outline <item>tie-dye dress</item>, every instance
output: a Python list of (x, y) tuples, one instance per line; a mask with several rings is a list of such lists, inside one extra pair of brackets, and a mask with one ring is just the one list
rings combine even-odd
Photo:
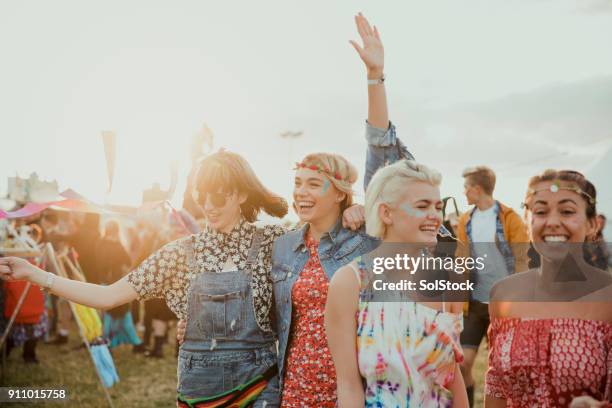
[(358, 361), (360, 373), (365, 383), (365, 407), (382, 407), (386, 408), (405, 407), (416, 408), (451, 407), (453, 397), (449, 388), (454, 379), (457, 364), (463, 360), (463, 356), (459, 338), (463, 325), (463, 315), (433, 309), (417, 302), (407, 301), (371, 301), (369, 293), (365, 290), (368, 274), (362, 261), (358, 260), (358, 277), (362, 283), (359, 304), (357, 336)]

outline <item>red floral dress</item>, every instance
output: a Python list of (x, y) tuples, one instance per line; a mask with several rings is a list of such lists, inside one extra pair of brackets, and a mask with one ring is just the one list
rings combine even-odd
[(336, 374), (332, 358), (328, 346), (324, 326), (324, 313), (328, 290), (329, 281), (320, 263), (318, 252), (318, 242), (308, 238), (305, 243), (310, 252), (310, 257), (300, 274), (292, 289), (292, 298), (293, 312), (284, 386), (282, 394), (282, 407), (335, 407), (336, 401)]
[(491, 344), (485, 390), (486, 394), (499, 398), (506, 399), (507, 407), (532, 407), (553, 408), (567, 407), (575, 396), (589, 395), (598, 400), (612, 401), (612, 323), (571, 318), (536, 319), (517, 318), (497, 318), (492, 320), (489, 329), (489, 337)]

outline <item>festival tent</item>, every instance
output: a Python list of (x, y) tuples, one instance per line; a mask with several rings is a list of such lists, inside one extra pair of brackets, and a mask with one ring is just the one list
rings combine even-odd
[(13, 219), (31, 216), (39, 213), (47, 209), (61, 210), (111, 215), (132, 216), (141, 215), (146, 213), (153, 212), (160, 208), (164, 208), (169, 209), (173, 219), (184, 233), (191, 234), (198, 232), (199, 227), (194, 219), (185, 211), (181, 210), (177, 210), (166, 200), (145, 203), (138, 208), (134, 208), (122, 206), (105, 206), (92, 202), (76, 192), (69, 189), (59, 195), (64, 199), (42, 203), (28, 203), (23, 207), (14, 211), (6, 211), (0, 210), (0, 220), (7, 219)]

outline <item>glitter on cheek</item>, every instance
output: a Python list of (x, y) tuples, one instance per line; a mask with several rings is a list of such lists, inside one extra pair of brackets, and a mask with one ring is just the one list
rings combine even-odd
[(324, 178), (324, 183), (322, 189), (322, 194), (325, 194), (328, 190), (331, 184), (329, 180), (325, 179)]
[(409, 204), (404, 204), (400, 206), (400, 209), (406, 213), (407, 215), (420, 218), (425, 218), (427, 214), (423, 211), (412, 208)]

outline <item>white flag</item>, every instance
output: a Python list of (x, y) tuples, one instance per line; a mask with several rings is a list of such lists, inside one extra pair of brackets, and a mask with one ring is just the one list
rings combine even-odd
[(108, 192), (110, 193), (112, 187), (114, 174), (116, 153), (116, 131), (102, 131), (102, 137), (106, 159), (107, 164), (108, 184)]

